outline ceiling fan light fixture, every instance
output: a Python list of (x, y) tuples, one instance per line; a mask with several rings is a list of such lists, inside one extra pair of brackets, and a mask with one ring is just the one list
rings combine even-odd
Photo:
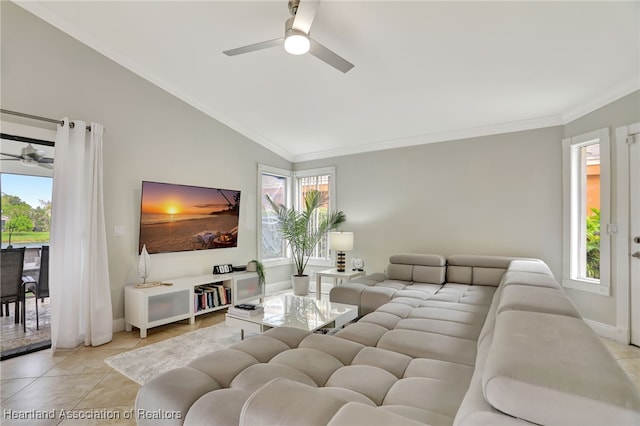
[(38, 161), (35, 160), (31, 158), (23, 158), (21, 161), (22, 164), (29, 167), (36, 166), (38, 165)]
[(293, 29), (289, 29), (285, 35), (284, 47), (287, 52), (294, 55), (301, 55), (307, 53), (310, 49), (310, 41), (307, 35), (302, 32)]

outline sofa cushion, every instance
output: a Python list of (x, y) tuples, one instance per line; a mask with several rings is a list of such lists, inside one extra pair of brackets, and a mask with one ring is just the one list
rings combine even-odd
[(228, 387), (230, 383), (236, 375), (250, 366), (258, 363), (258, 360), (252, 356), (242, 351), (233, 349), (222, 349), (222, 350), (211, 352), (195, 359), (188, 366), (199, 370), (207, 374), (218, 382), (223, 387)]
[(374, 407), (354, 402), (350, 402), (341, 407), (340, 409), (326, 426), (342, 426), (369, 425), (373, 426), (378, 425), (411, 426), (424, 426), (424, 422), (411, 420), (411, 418), (402, 414), (399, 415), (390, 410), (382, 408)]
[(257, 336), (252, 336), (252, 339), (247, 339), (232, 345), (228, 348), (244, 352), (252, 356), (259, 362), (267, 362), (277, 354), (291, 348), (280, 340), (262, 335)]
[(466, 387), (469, 385), (474, 371), (473, 367), (452, 362), (427, 358), (417, 358), (410, 362), (405, 371), (404, 377), (424, 377), (436, 379)]
[(412, 358), (406, 355), (401, 354), (383, 349), (374, 347), (367, 347), (360, 351), (353, 360), (352, 365), (371, 365), (386, 370), (398, 378), (403, 377), (404, 373)]
[(387, 332), (382, 336), (378, 342), (377, 347), (393, 351), (414, 357), (430, 358), (443, 360), (473, 366), (475, 362), (476, 352), (476, 341), (457, 338), (439, 334), (420, 331), (395, 329)]
[(185, 418), (184, 423), (185, 426), (193, 425), (197, 426), (205, 424), (214, 426), (219, 425), (230, 425), (239, 424), (241, 412), (246, 400), (250, 397), (252, 392), (240, 389), (222, 389), (205, 394), (192, 405)]
[(336, 370), (328, 380), (326, 386), (342, 387), (348, 389), (361, 393), (370, 399), (377, 405), (381, 405), (389, 389), (394, 385), (398, 378), (384, 369), (368, 365), (349, 365)]
[(384, 312), (380, 312), (376, 311), (366, 315), (360, 319), (360, 323), (371, 323), (379, 325), (388, 329), (393, 329), (401, 318), (396, 315)]
[(530, 311), (570, 316), (577, 318), (581, 317), (575, 306), (562, 290), (552, 288), (521, 285), (509, 285), (504, 288), (498, 305), (497, 314), (505, 311), (512, 310)]
[(351, 363), (353, 359), (360, 350), (364, 348), (363, 345), (355, 342), (329, 335), (317, 334), (311, 334), (300, 343), (299, 348), (303, 348), (316, 349), (325, 352), (339, 360), (342, 364), (347, 365)]
[(280, 353), (273, 358), (270, 363), (285, 365), (298, 370), (309, 376), (319, 386), (323, 386), (332, 373), (344, 365), (335, 357), (325, 352), (316, 349), (302, 348), (296, 348)]
[(274, 363), (259, 363), (251, 366), (237, 375), (230, 385), (231, 388), (242, 389), (250, 391), (255, 391), (267, 383), (276, 378), (283, 378), (310, 386), (317, 386), (311, 377), (305, 373), (295, 368)]
[(561, 289), (560, 285), (557, 282), (552, 275), (547, 275), (539, 273), (527, 272), (513, 271), (509, 270), (503, 276), (501, 285), (506, 286), (515, 284), (518, 285), (524, 284), (530, 286), (536, 286)]
[(333, 286), (330, 291), (330, 301), (340, 303), (360, 306), (361, 300), (361, 295), (364, 290), (370, 286), (362, 283), (355, 283), (350, 281), (338, 286)]
[(414, 265), (396, 264), (392, 263), (387, 266), (386, 273), (387, 278), (390, 280), (406, 281), (407, 283), (412, 281)]
[(328, 392), (321, 392), (316, 388), (284, 379), (274, 379), (253, 393), (243, 407), (240, 425), (265, 425), (300, 426), (302, 418), (306, 424), (327, 424), (338, 411), (347, 401)]
[(444, 267), (446, 264), (446, 260), (443, 256), (434, 254), (426, 254), (406, 253), (404, 254), (398, 254), (390, 256), (389, 261), (392, 264), (419, 265), (422, 266), (427, 266)]
[(434, 412), (453, 419), (460, 404), (465, 394), (467, 387), (462, 385), (455, 384), (431, 378), (417, 377), (411, 377), (397, 381), (388, 392), (384, 400), (383, 405), (404, 405)]
[(494, 408), (515, 417), (539, 424), (579, 424), (583, 425), (608, 424), (640, 424), (640, 400), (637, 390), (603, 344), (586, 323), (580, 319), (566, 316), (522, 311), (506, 311), (498, 315), (491, 345), (488, 354), (483, 377), (483, 393), (486, 399)]
[(377, 324), (362, 322), (356, 322), (358, 323), (351, 324), (336, 333), (335, 336), (365, 345), (366, 346), (375, 346), (383, 335), (389, 330), (386, 328)]
[(452, 255), (447, 258), (448, 267), (447, 270), (447, 282), (451, 282), (468, 284), (498, 286), (502, 277), (514, 259), (508, 257), (469, 255)]
[[(196, 400), (208, 392), (222, 388), (219, 384), (208, 375), (196, 369), (189, 367), (183, 367), (171, 370), (148, 381), (138, 392), (135, 403), (138, 425), (157, 425), (157, 419), (144, 415), (145, 412), (172, 411), (186, 413)], [(184, 417), (180, 416), (164, 419), (164, 425), (182, 425)]]
[(363, 315), (374, 311), (382, 305), (390, 301), (398, 289), (376, 285), (376, 286), (367, 288), (361, 293), (360, 314)]
[(481, 330), (481, 324), (465, 324), (457, 322), (436, 319), (416, 318), (408, 318), (399, 321), (395, 328), (400, 329), (414, 330), (423, 331), (451, 336), (471, 340), (476, 340)]
[(441, 284), (445, 282), (446, 272), (446, 268), (443, 266), (427, 266), (415, 265), (413, 271), (412, 282), (422, 283)]

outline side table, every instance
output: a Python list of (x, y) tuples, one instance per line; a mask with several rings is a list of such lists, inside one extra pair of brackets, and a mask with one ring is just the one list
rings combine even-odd
[(334, 285), (338, 284), (337, 280), (340, 279), (340, 281), (344, 280), (349, 281), (353, 278), (365, 275), (365, 271), (354, 271), (347, 269), (343, 272), (340, 272), (335, 268), (325, 270), (316, 272), (316, 298), (319, 299), (321, 298), (321, 283), (322, 277), (326, 277), (333, 278), (333, 283)]

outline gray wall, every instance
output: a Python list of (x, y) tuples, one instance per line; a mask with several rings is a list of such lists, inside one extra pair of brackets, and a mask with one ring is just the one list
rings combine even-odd
[(562, 221), (561, 126), (543, 129), (375, 152), (295, 164), (296, 168), (316, 167), (331, 164), (336, 165), (338, 207), (347, 213), (348, 221), (342, 229), (355, 232), (355, 248), (347, 257), (363, 257), (368, 271), (381, 271), (387, 266), (389, 254), (411, 252), (450, 254), (484, 254), (537, 257), (545, 260), (559, 278), (561, 269)]
[[(244, 263), (256, 257), (256, 175), (258, 162), (265, 162), (281, 168), (290, 168), (291, 164), (287, 161), (188, 105), (9, 2), (3, 1), (1, 5), (1, 66), (1, 101), (3, 108), (50, 117), (65, 117), (100, 122), (105, 125), (104, 164), (106, 219), (114, 319), (124, 318), (123, 285), (140, 281), (136, 273), (141, 180), (149, 180), (242, 190), (238, 248), (152, 255), (152, 279), (162, 279), (185, 275), (195, 275), (210, 272), (212, 265), (220, 263)], [(113, 225), (126, 225), (126, 236), (117, 238), (113, 235)], [(3, 120), (16, 120), (6, 114)]]

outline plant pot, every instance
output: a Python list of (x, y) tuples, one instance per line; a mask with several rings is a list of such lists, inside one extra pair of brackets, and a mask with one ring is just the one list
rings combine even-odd
[(294, 295), (300, 296), (304, 296), (308, 295), (310, 279), (308, 275), (299, 276), (295, 275), (292, 275), (292, 283), (293, 291)]

